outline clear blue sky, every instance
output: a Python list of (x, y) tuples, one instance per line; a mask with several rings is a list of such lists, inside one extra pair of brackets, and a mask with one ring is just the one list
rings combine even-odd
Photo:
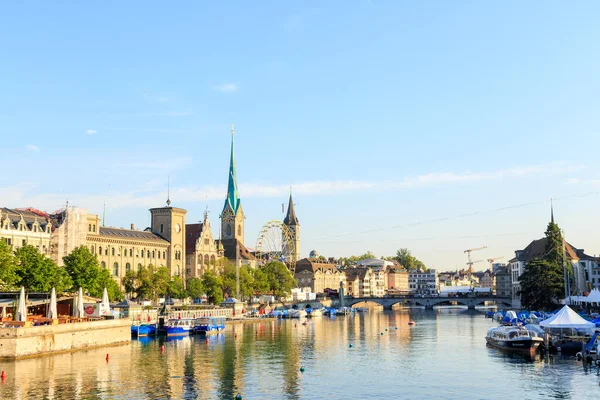
[(263, 222), (279, 218), (291, 184), (302, 229), (302, 256), (314, 249), (327, 256), (345, 256), (369, 251), (389, 256), (402, 246), (438, 270), (464, 266), (464, 248), (489, 246), (475, 257), (510, 256), (542, 235), (549, 218), (549, 198), (554, 197), (556, 218), (571, 243), (593, 254), (600, 253), (598, 204), (600, 187), (599, 83), (600, 2), (520, 2), (355, 0), (333, 1), (239, 1), (166, 2), (134, 1), (4, 3), (0, 10), (0, 136), (2, 140), (1, 206), (56, 210), (68, 201), (100, 215), (105, 201), (109, 226), (149, 225), (148, 208), (165, 204), (167, 176), (171, 175), (173, 205), (188, 209), (188, 222), (200, 221), (208, 195), (212, 227), (217, 231), (227, 183), (230, 123), (235, 122), (238, 178), (246, 220), (246, 244), (252, 246)]

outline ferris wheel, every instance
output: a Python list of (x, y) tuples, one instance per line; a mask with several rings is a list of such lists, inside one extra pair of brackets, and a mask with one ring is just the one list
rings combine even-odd
[(258, 236), (256, 246), (256, 255), (260, 262), (265, 263), (271, 261), (280, 261), (287, 265), (293, 276), (295, 269), (295, 244), (292, 231), (282, 222), (277, 220), (272, 220), (263, 225)]

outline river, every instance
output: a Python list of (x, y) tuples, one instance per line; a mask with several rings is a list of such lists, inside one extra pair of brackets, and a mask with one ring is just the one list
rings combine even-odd
[[(486, 347), (484, 337), (493, 322), (478, 311), (453, 309), (423, 310), (374, 311), (350, 316), (316, 318), (304, 327), (299, 320), (265, 320), (227, 325), (226, 333), (208, 338), (192, 337), (171, 340), (157, 339), (133, 340), (129, 345), (0, 363), (7, 376), (0, 386), (0, 399), (233, 399), (238, 392), (246, 399), (554, 399), (600, 399), (600, 381), (595, 368), (587, 371), (579, 361), (554, 357), (547, 362), (506, 355)], [(410, 318), (416, 321), (416, 326), (407, 326)]]

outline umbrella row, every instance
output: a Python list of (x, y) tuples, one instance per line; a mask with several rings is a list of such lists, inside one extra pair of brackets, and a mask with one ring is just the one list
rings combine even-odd
[[(27, 320), (27, 308), (25, 298), (25, 291), (24, 287), (21, 287), (17, 309), (15, 315), (15, 321), (26, 322)], [(75, 306), (73, 308), (73, 316), (79, 318), (85, 318), (83, 294), (83, 290), (80, 286), (75, 302)], [(49, 307), (47, 313), (47, 318), (52, 319), (58, 319), (57, 304), (57, 298), (55, 288), (52, 288)], [(107, 289), (105, 288), (103, 293), (102, 302), (103, 306), (107, 309), (109, 308), (109, 301)]]

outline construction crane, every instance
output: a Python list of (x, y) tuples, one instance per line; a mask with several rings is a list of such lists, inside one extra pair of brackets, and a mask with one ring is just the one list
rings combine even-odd
[(483, 246), (483, 247), (468, 249), (463, 252), (468, 254), (468, 263), (467, 261), (468, 268), (468, 273), (470, 276), (473, 272), (473, 268), (472, 267), (474, 263), (479, 262), (484, 260), (480, 260), (473, 262), (471, 258), (471, 252), (477, 251), (480, 250), (488, 248), (486, 247), (488, 246)]
[(492, 265), (494, 261), (499, 260), (504, 258), (504, 256), (498, 256), (500, 257), (496, 257), (488, 258), (487, 260), (489, 264), (490, 262), (490, 270), (494, 269), (493, 268), (493, 265)]

